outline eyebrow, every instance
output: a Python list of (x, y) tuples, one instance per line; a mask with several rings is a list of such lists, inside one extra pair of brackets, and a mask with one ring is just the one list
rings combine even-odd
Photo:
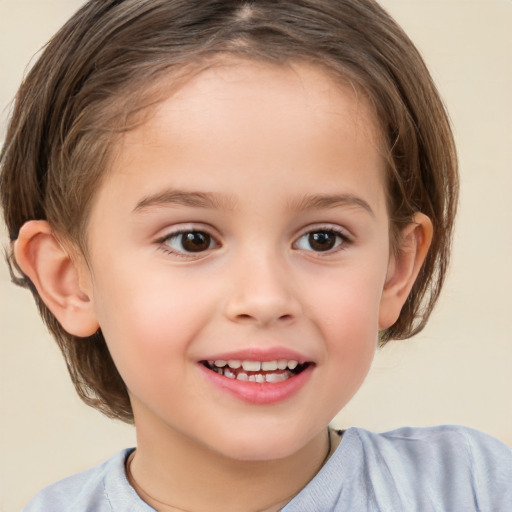
[(350, 194), (316, 194), (314, 195), (306, 195), (291, 203), (291, 208), (296, 210), (325, 209), (335, 208), (341, 206), (354, 206), (363, 209), (375, 218), (375, 214), (368, 202), (357, 196)]
[[(151, 195), (145, 197), (137, 203), (133, 212), (140, 212), (155, 207), (176, 205), (197, 208), (230, 210), (234, 208), (235, 202), (230, 196), (224, 194), (205, 192), (193, 192), (171, 189)], [(305, 195), (300, 198), (293, 201), (289, 204), (290, 209), (300, 211), (315, 209), (326, 209), (335, 208), (341, 206), (355, 206), (366, 211), (373, 217), (376, 216), (368, 202), (357, 196), (350, 194), (315, 194), (313, 195)]]
[(228, 196), (223, 194), (203, 192), (193, 192), (178, 190), (168, 190), (147, 196), (138, 202), (133, 211), (134, 212), (143, 211), (154, 207), (165, 206), (171, 206), (175, 205), (209, 209), (223, 209), (228, 210), (233, 208), (235, 202)]

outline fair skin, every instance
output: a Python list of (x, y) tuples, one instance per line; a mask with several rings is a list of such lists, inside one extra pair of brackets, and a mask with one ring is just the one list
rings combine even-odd
[[(115, 363), (128, 388), (135, 419), (138, 444), (131, 468), (134, 480), (149, 494), (170, 507), (144, 497), (156, 510), (227, 511), (278, 510), (314, 476), (324, 462), (328, 446), (325, 427), (361, 386), (372, 362), (379, 330), (394, 324), (426, 254), (432, 234), (431, 222), (419, 213), (404, 231), (401, 251), (393, 252), (389, 242), (389, 223), (384, 186), (385, 170), (376, 122), (366, 102), (351, 87), (333, 82), (322, 70), (305, 64), (284, 67), (232, 60), (200, 72), (172, 96), (160, 104), (148, 121), (124, 136), (109, 174), (95, 197), (89, 225), (87, 263), (57, 241), (47, 222), (27, 222), (16, 245), (16, 258), (66, 330), (84, 337), (101, 328)], [(231, 360), (231, 374), (252, 376), (272, 374), (278, 382), (250, 382), (220, 374), (223, 360)], [(269, 372), (249, 370), (256, 363), (269, 362)], [(285, 360), (287, 369), (274, 368)]]

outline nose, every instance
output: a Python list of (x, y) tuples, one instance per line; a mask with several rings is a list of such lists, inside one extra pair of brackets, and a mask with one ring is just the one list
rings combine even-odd
[(273, 324), (283, 324), (293, 322), (302, 312), (302, 306), (296, 292), (292, 277), (283, 264), (279, 263), (276, 259), (268, 256), (253, 257), (237, 265), (235, 271), (231, 270), (231, 293), (225, 304), (225, 314), (231, 321), (239, 323), (248, 323), (261, 326), (267, 326)]

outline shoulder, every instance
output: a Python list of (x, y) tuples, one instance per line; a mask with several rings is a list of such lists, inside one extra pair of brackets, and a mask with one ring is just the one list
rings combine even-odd
[(426, 461), (439, 460), (444, 464), (464, 464), (475, 470), (482, 464), (491, 463), (493, 467), (500, 467), (505, 470), (512, 471), (512, 449), (493, 437), (479, 431), (467, 427), (448, 425), (421, 428), (411, 427), (404, 427), (384, 433), (375, 433), (362, 429), (357, 428), (349, 429), (349, 432), (353, 433), (364, 448), (383, 450), (389, 455), (397, 455), (404, 461)]
[(406, 427), (379, 434), (360, 429), (349, 429), (353, 442), (359, 445), (373, 471), (398, 483), (399, 488), (417, 496), (421, 494), (440, 500), (451, 501), (455, 505), (463, 499), (473, 504), (472, 510), (488, 510), (499, 511), (512, 510), (512, 449), (487, 434), (465, 427), (445, 425), (434, 427), (422, 428)]
[[(107, 512), (128, 510), (132, 511), (139, 510), (138, 506), (134, 508), (130, 503), (139, 501), (137, 496), (126, 480), (124, 469), (124, 461), (131, 450), (127, 449), (118, 453), (102, 464), (54, 483), (41, 491), (29, 502), (22, 512), (86, 512), (94, 510), (94, 512)], [(142, 506), (141, 511), (153, 510)]]

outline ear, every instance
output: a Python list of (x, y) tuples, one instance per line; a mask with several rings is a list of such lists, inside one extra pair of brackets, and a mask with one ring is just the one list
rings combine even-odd
[(21, 228), (19, 236), (14, 245), (14, 256), (19, 266), (35, 287), (40, 297), (53, 314), (64, 329), (70, 334), (80, 337), (86, 337), (95, 333), (99, 327), (93, 308), (92, 303), (86, 290), (90, 286), (84, 286), (84, 273), (89, 281), (89, 273), (85, 271), (85, 264), (79, 264), (73, 261), (68, 252), (57, 239), (47, 221), (29, 221)]
[(429, 218), (421, 213), (415, 213), (412, 222), (401, 232), (400, 246), (390, 258), (386, 280), (381, 298), (379, 317), (379, 329), (387, 329), (396, 322), (403, 306), (412, 288), (428, 252), (433, 237), (433, 227)]

